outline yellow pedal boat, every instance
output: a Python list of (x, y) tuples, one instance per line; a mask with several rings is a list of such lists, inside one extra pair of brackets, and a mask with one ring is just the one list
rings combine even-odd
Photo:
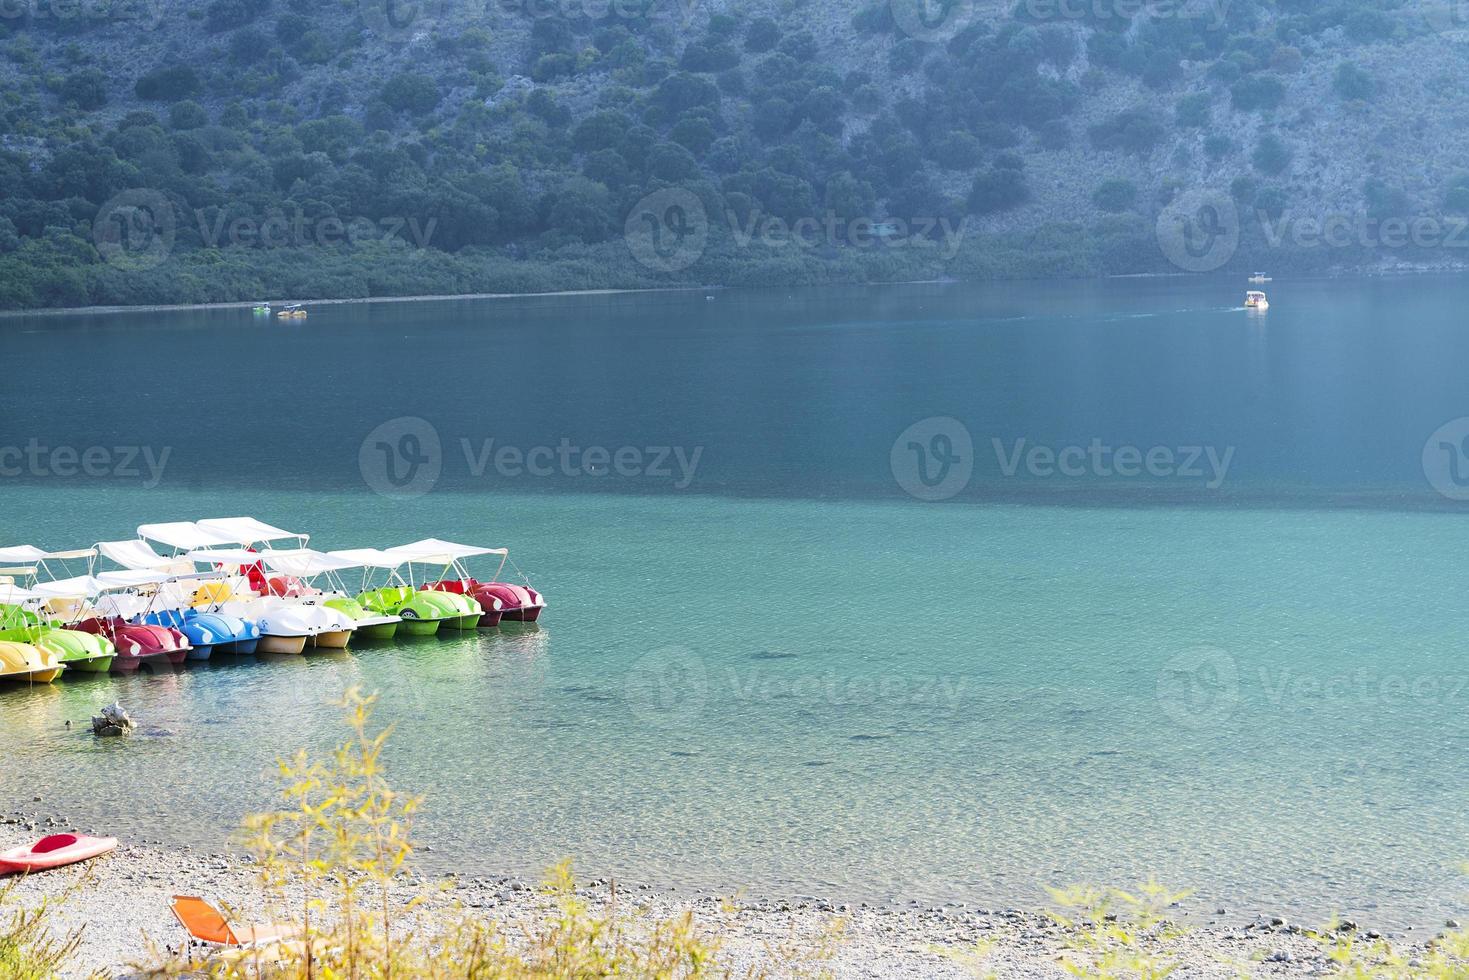
[(0, 681), (14, 681), (30, 683), (50, 683), (58, 677), (64, 668), (59, 656), (56, 652), (27, 643), (0, 641)]

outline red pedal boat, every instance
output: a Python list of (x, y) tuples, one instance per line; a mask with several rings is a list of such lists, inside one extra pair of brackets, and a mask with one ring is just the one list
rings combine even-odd
[(0, 874), (25, 873), (55, 868), (90, 859), (107, 853), (115, 849), (118, 843), (116, 837), (98, 838), (84, 835), (64, 833), (47, 836), (31, 844), (0, 852)]
[[(388, 550), (392, 553), (407, 556), (420, 563), (443, 564), (445, 574), (437, 581), (424, 583), (420, 588), (464, 594), (474, 598), (485, 611), (477, 624), (481, 627), (493, 627), (504, 621), (533, 623), (537, 621), (546, 604), (543, 596), (527, 584), (519, 585), (497, 581), (509, 559), (507, 549), (494, 549), (458, 544), (438, 539), (428, 539)], [(483, 555), (497, 556), (500, 560), (492, 581), (483, 582), (471, 576), (464, 565), (466, 559)]]
[(70, 627), (79, 631), (103, 635), (116, 646), (117, 654), (111, 669), (118, 671), (136, 670), (144, 661), (159, 662), (166, 661), (172, 665), (184, 664), (191, 646), (182, 632), (171, 627), (130, 623), (118, 617), (92, 617)]

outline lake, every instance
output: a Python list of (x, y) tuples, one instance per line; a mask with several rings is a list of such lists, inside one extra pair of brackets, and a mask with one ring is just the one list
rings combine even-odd
[[(502, 546), (551, 603), (540, 625), (361, 646), (346, 654), (224, 659), (160, 675), (65, 678), (48, 687), (0, 689), (10, 753), (0, 792), (119, 834), (216, 848), (246, 812), (270, 804), (272, 759), (341, 737), (330, 702), (351, 684), (383, 693), (380, 718), (397, 724), (388, 760), (399, 785), (429, 797), (420, 832), (430, 869), (533, 874), (570, 855), (585, 875), (761, 894), (1039, 905), (1045, 884), (1160, 879), (1218, 904), (1324, 920), (1334, 909), (1378, 923), (1431, 925), (1460, 910), (1469, 883), (1454, 869), (1469, 853), (1469, 675), (1462, 556), (1469, 555), (1468, 280), (1421, 277), (1271, 283), (1268, 314), (1240, 310), (1245, 284), (1211, 279), (865, 287), (316, 306), (304, 323), (256, 319), (245, 309), (5, 319), (10, 371), (0, 393), (0, 542), (60, 549), (131, 536), (139, 523), (245, 514), (310, 534), (318, 548), (389, 546), (428, 536)], [(152, 734), (97, 741), (74, 726), (118, 698)]]

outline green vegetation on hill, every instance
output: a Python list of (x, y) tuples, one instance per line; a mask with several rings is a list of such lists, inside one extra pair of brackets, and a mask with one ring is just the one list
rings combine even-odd
[[(1236, 188), (1241, 244), (1236, 263), (1307, 269), (1369, 263), (1381, 256), (1373, 242), (1319, 250), (1281, 242), (1268, 221), (1328, 199), (1382, 218), (1466, 206), (1462, 182), (1409, 192), (1402, 175), (1375, 159), (1327, 160), (1309, 138), (1323, 123), (1371, 134), (1384, 94), (1376, 49), (1443, 42), (1415, 7), (1374, 1), (1240, 0), (1218, 5), (1067, 5), (1029, 0), (1003, 11), (954, 1), (948, 31), (914, 31), (901, 0), (860, 7), (810, 0), (722, 7), (651, 0), (421, 5), (419, 22), (400, 26), (369, 0), (345, 5), (298, 0), (114, 1), (61, 14), (38, 4), (0, 24), (0, 308), (708, 284), (772, 284), (925, 278), (1090, 275), (1174, 270), (1156, 241), (1155, 219), (1183, 191)], [(1440, 247), (1393, 253), (1416, 262), (1458, 256)], [(628, 237), (646, 234), (653, 259)]]

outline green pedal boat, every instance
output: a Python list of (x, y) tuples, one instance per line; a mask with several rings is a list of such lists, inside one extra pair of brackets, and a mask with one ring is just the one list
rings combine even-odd
[[(28, 644), (54, 655), (70, 672), (105, 673), (110, 669), (116, 656), (116, 649), (106, 636), (64, 628), (59, 622), (42, 619), (38, 613), (32, 612), (15, 603), (0, 603), (0, 641)], [(18, 598), (12, 589), (9, 598)]]

